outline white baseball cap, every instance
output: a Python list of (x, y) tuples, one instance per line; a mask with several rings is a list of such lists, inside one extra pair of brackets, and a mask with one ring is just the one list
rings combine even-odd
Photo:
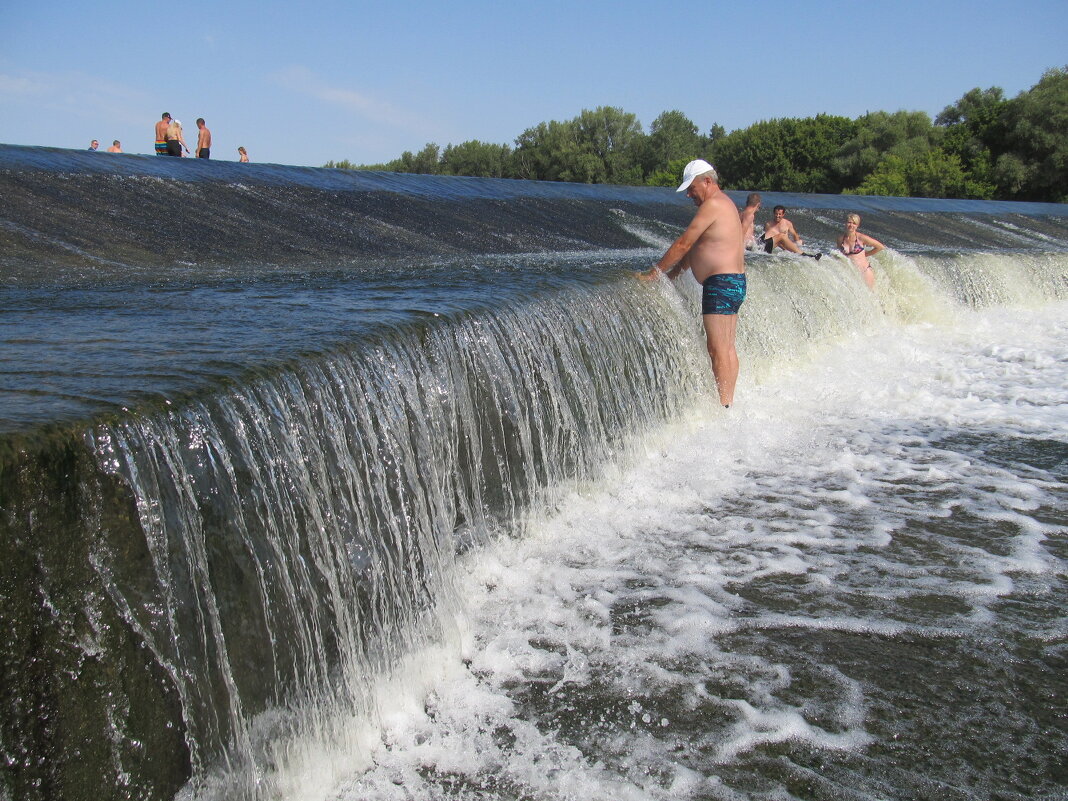
[(703, 159), (697, 159), (688, 163), (684, 170), (683, 177), (683, 181), (676, 191), (683, 192), (687, 190), (692, 182), (698, 176), (710, 172), (718, 185), (718, 175), (712, 165)]

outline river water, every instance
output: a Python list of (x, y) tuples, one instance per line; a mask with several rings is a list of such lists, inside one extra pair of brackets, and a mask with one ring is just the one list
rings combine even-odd
[[(733, 409), (718, 407), (702, 339), (695, 282), (634, 281), (686, 223), (691, 210), (670, 192), (299, 170), (195, 165), (9, 147), (0, 152), (5, 191), (3, 307), (0, 311), (2, 571), (0, 621), (10, 633), (3, 655), (3, 798), (360, 799), (1065, 799), (1068, 785), (1068, 229), (1063, 208), (779, 195), (808, 243), (828, 250), (846, 209), (861, 209), (865, 231), (886, 243), (872, 293), (843, 259), (753, 255), (738, 334), (742, 373)], [(137, 216), (162, 193), (189, 208), (163, 225)]]

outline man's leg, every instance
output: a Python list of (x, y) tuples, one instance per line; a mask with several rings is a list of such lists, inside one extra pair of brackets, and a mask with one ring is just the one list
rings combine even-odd
[(736, 314), (703, 314), (703, 322), (706, 334), (706, 342), (712, 364), (712, 368), (717, 384), (721, 403), (725, 406), (730, 406), (733, 402), (733, 396), (739, 372), (739, 364), (735, 346), (736, 331), (738, 318)]
[(780, 234), (775, 237), (775, 244), (784, 250), (795, 253), (802, 253), (801, 249), (787, 234)]

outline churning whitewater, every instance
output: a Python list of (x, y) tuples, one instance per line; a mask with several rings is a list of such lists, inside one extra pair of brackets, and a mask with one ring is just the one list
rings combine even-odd
[(746, 408), (691, 418), (645, 437), (630, 468), (579, 489), (533, 523), (527, 537), (496, 541), (459, 562), (464, 584), (460, 657), (443, 670), (437, 661), (419, 666), (433, 690), (388, 721), (368, 771), (328, 798), (463, 798), (1057, 798), (1064, 788), (1065, 534), (1068, 398), (1068, 321), (1063, 303), (1022, 317), (1002, 310), (961, 314), (955, 325), (890, 328), (829, 347), (817, 363), (794, 364), (759, 385), (745, 385)]

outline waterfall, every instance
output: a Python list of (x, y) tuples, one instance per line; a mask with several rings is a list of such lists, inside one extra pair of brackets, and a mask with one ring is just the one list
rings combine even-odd
[[(0, 445), (0, 622), (10, 634), (4, 654), (0, 746), (5, 765), (0, 798), (281, 798), (312, 754), (341, 754), (349, 768), (368, 752), (376, 727), (399, 697), (420, 698), (418, 680), (403, 673), (414, 653), (456, 655), (466, 587), (457, 556), (503, 538), (523, 538), (532, 519), (629, 460), (668, 427), (720, 415), (699, 319), (699, 287), (691, 278), (642, 284), (631, 274), (687, 220), (690, 210), (656, 190), (332, 174), (327, 171), (245, 171), (247, 185), (221, 179), (149, 174), (178, 167), (132, 157), (107, 163), (124, 174), (91, 175), (79, 154), (27, 178), (36, 149), (0, 149), (0, 178), (19, 220), (0, 220), (12, 300), (1, 324), (19, 386), (4, 391), (23, 404), (97, 400), (93, 384), (78, 398), (47, 375), (46, 333), (99, 316), (91, 303), (80, 317), (65, 307), (73, 285), (107, 293), (115, 316), (131, 315), (124, 354), (129, 396), (100, 398), (99, 411), (5, 433)], [(822, 212), (855, 202), (890, 248), (877, 258), (874, 293), (845, 260), (755, 256), (748, 263), (749, 294), (738, 325), (742, 399), (784, 368), (810, 364), (833, 344), (898, 326), (955, 324), (991, 306), (1026, 311), (1068, 299), (1068, 261), (1062, 220), (972, 207), (939, 217), (895, 200), (807, 198), (805, 238), (829, 240), (839, 222)], [(280, 264), (320, 282), (307, 292), (309, 306), (338, 292), (340, 309), (403, 295), (405, 314), (386, 315), (323, 342), (317, 332), (266, 359), (251, 358), (167, 391), (152, 383), (170, 358), (176, 375), (218, 365), (214, 349), (198, 363), (175, 344), (140, 391), (136, 333), (151, 326), (159, 289), (184, 280), (199, 290), (220, 272), (239, 279), (209, 290), (238, 308)], [(68, 184), (74, 196), (96, 190), (103, 179), (131, 215), (165, 183), (184, 199), (199, 198), (219, 219), (181, 262), (182, 236), (139, 220), (109, 233), (84, 233), (86, 219), (74, 216), (50, 229), (37, 191)], [(399, 244), (452, 258), (433, 273), (404, 267)], [(382, 269), (371, 257), (391, 259), (389, 280), (354, 288), (346, 281)], [(30, 336), (20, 291), (51, 318)], [(528, 263), (538, 249), (575, 252), (537, 273)], [(195, 317), (216, 351), (232, 332)], [(493, 268), (470, 278), (467, 268), (483, 251), (497, 254)], [(107, 371), (107, 359), (86, 356), (67, 372)], [(161, 275), (139, 248), (166, 250)], [(341, 270), (336, 259), (353, 243), (361, 257)], [(431, 314), (420, 293), (453, 300)], [(172, 330), (156, 331), (151, 343), (167, 342)], [(330, 215), (353, 220), (353, 236)], [(122, 304), (135, 295), (147, 312)], [(262, 210), (280, 209), (277, 226)]]
[[(194, 783), (226, 774), (225, 797), (259, 797), (280, 748), (308, 738), (340, 741), (352, 717), (375, 719), (372, 688), (404, 654), (442, 639), (456, 588), (450, 569), (456, 551), (494, 536), (517, 536), (525, 511), (549, 504), (558, 487), (592, 475), (651, 420), (664, 420), (711, 392), (705, 357), (669, 292), (647, 293), (632, 279), (607, 291), (587, 289), (519, 308), (469, 315), (385, 339), (371, 347), (310, 358), (207, 395), (98, 423), (84, 436), (99, 471), (91, 483), (108, 487), (110, 496), (84, 485), (75, 493), (93, 506), (66, 535), (82, 541), (91, 570), (83, 608), (62, 644), (82, 650), (83, 661), (123, 661), (104, 643), (87, 644), (96, 617), (123, 629), (159, 685), (155, 694), (131, 695), (120, 680), (103, 682), (105, 698), (81, 697), (82, 714), (99, 720), (113, 746), (108, 762), (117, 776), (136, 776), (129, 742), (139, 740), (120, 712), (153, 705), (165, 731), (179, 731)], [(25, 534), (32, 537), (43, 522), (29, 521)]]

